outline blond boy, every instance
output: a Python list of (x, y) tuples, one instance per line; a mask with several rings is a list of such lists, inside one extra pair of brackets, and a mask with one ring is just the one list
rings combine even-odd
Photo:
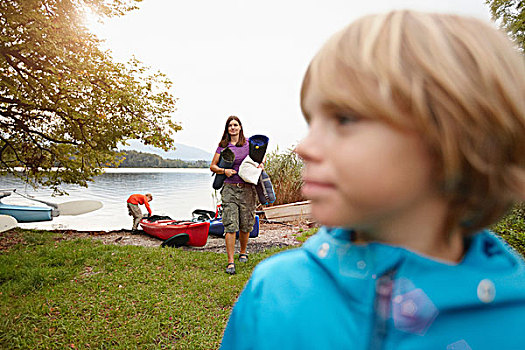
[(489, 25), (475, 19), (443, 14), (431, 14), (408, 11), (393, 11), (386, 14), (363, 17), (333, 36), (313, 59), (303, 81), (301, 105), (310, 133), (296, 149), (305, 162), (303, 193), (312, 201), (312, 214), (324, 227), (301, 248), (272, 257), (258, 266), (233, 310), (222, 343), (222, 349), (440, 349), (446, 350), (521, 349), (525, 343), (522, 318), (525, 313), (525, 265), (522, 259), (497, 237), (484, 229), (501, 217), (514, 202), (525, 199), (525, 67), (523, 59), (504, 36)]

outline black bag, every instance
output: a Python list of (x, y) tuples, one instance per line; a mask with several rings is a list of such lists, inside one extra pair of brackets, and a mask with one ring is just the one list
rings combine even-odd
[[(217, 165), (220, 168), (228, 169), (232, 169), (234, 164), (235, 156), (233, 152), (230, 148), (226, 148), (221, 151), (219, 161)], [(228, 177), (224, 174), (215, 174), (215, 178), (213, 184), (213, 189), (218, 190), (223, 186), (224, 180)]]
[(269, 140), (268, 136), (260, 135), (254, 135), (249, 138), (249, 155), (251, 159), (257, 163), (261, 163), (263, 160), (265, 155)]
[(171, 217), (167, 216), (155, 215), (151, 215), (153, 216), (147, 216), (143, 218), (150, 222), (154, 222), (162, 220), (172, 220)]
[(216, 213), (212, 211), (203, 209), (195, 209), (192, 213), (193, 219), (196, 221), (205, 221), (214, 219), (216, 215)]

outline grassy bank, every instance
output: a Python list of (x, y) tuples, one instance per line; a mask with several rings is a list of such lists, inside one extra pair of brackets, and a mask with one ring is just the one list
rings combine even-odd
[(184, 251), (177, 249), (103, 245), (91, 240), (59, 241), (55, 234), (39, 231), (22, 231), (26, 243), (13, 248), (0, 256), (0, 348), (7, 349), (24, 348), (56, 349), (60, 348), (93, 349), (109, 348), (114, 349), (156, 349), (165, 348), (188, 349), (218, 349), (224, 327), (234, 302), (256, 264), (277, 251), (270, 251), (260, 254), (251, 254), (249, 263), (238, 267), (238, 274), (232, 277), (224, 273), (225, 256), (221, 254)]
[[(232, 306), (257, 263), (280, 250), (250, 255), (250, 262), (245, 265), (238, 264), (237, 275), (231, 276), (224, 273), (224, 254), (189, 251), (168, 248), (106, 245), (89, 239), (69, 241), (62, 240), (60, 235), (43, 231), (19, 230), (23, 242), (0, 254), (0, 349), (216, 349), (217, 349)], [(493, 229), (500, 234), (525, 257), (525, 206), (517, 207)], [(313, 232), (302, 232), (306, 237)]]

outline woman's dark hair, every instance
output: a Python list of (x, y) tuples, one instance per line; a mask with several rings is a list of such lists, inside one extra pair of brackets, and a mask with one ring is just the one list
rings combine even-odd
[(237, 143), (235, 146), (239, 147), (243, 146), (246, 142), (245, 136), (244, 136), (242, 124), (240, 120), (237, 116), (232, 115), (227, 119), (224, 130), (219, 146), (225, 148), (227, 147), (231, 140), (231, 137), (228, 131), (228, 129), (229, 125), (232, 120), (236, 120), (239, 124), (241, 128), (240, 132), (239, 133), (239, 138)]

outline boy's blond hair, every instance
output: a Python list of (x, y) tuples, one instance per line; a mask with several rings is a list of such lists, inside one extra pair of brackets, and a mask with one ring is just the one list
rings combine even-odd
[(414, 131), (422, 137), (435, 160), (437, 179), (450, 204), (447, 229), (460, 225), (466, 235), (494, 222), (517, 200), (525, 194), (525, 66), (523, 58), (503, 34), (480, 20), (446, 14), (432, 14), (401, 10), (361, 18), (333, 36), (313, 59), (304, 80), (301, 94), (303, 100), (310, 81), (314, 78), (319, 89), (337, 107), (365, 118), (378, 118), (399, 129)]

